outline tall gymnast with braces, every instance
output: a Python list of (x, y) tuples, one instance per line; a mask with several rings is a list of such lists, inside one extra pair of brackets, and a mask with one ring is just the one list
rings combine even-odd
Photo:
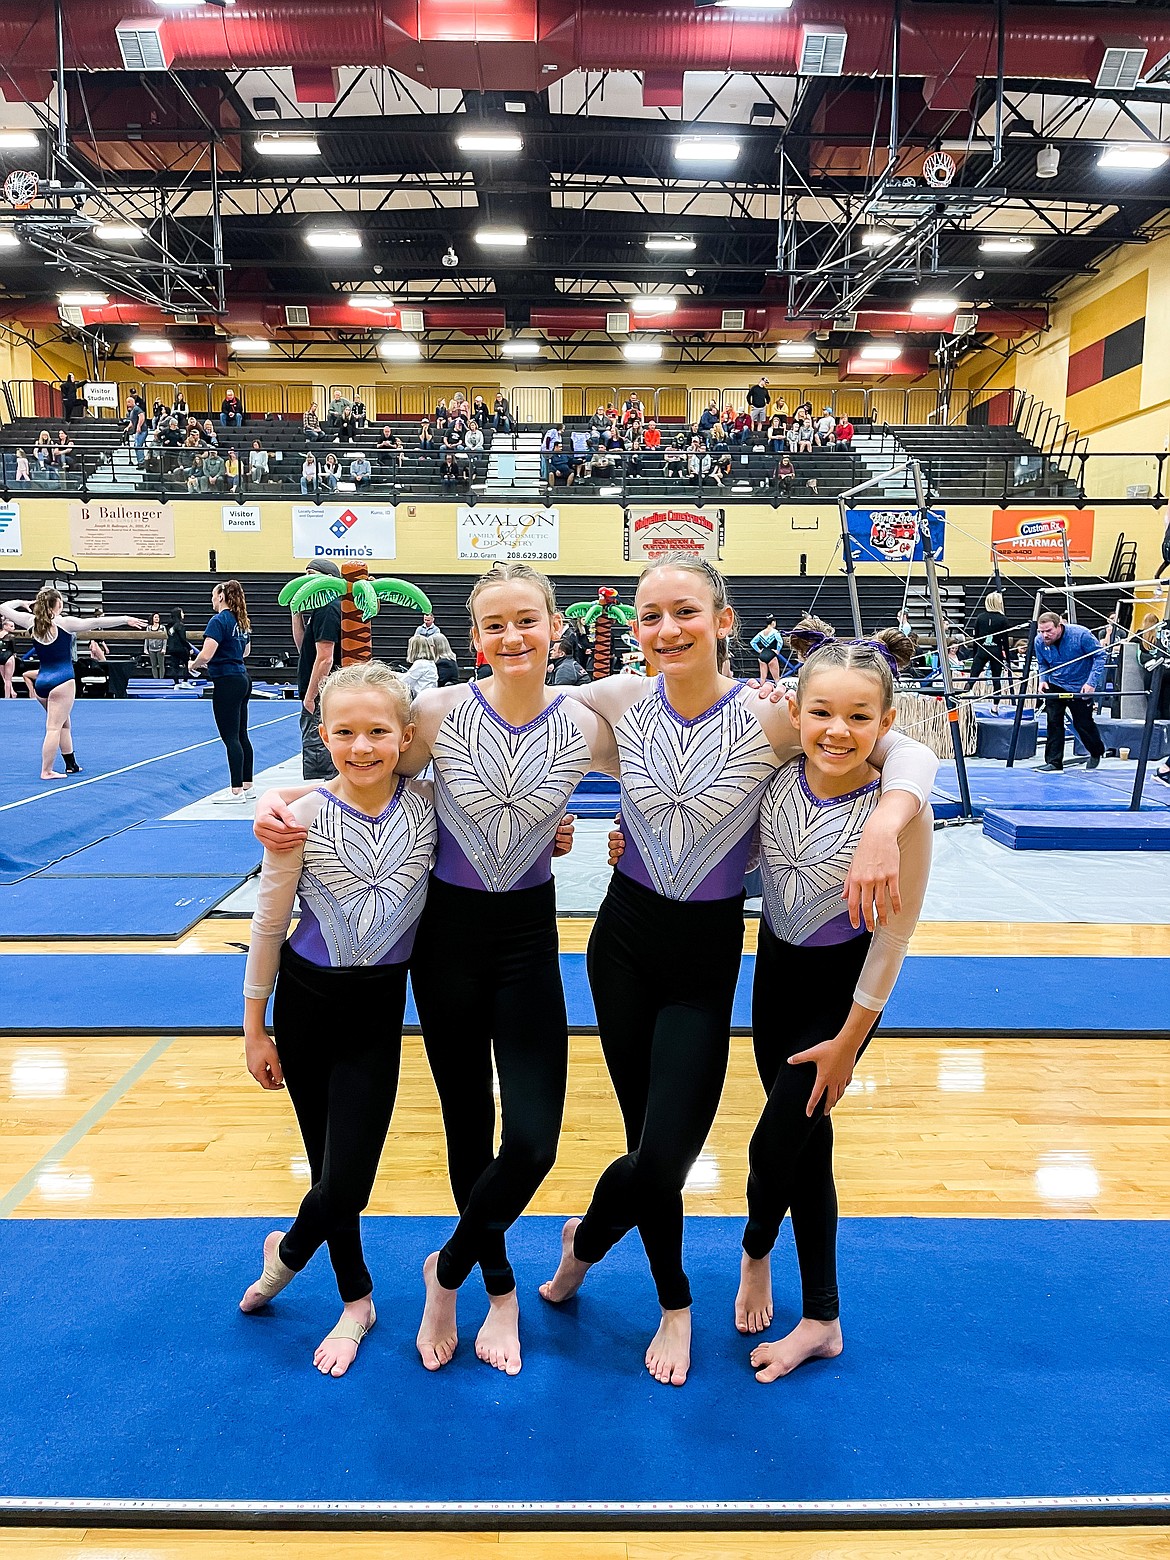
[[(411, 962), (411, 977), (427, 1054), (442, 1106), (451, 1184), (460, 1219), (446, 1244), (424, 1264), (425, 1304), (416, 1344), (424, 1367), (438, 1371), (457, 1349), (457, 1292), (478, 1264), (488, 1293), (489, 1311), (475, 1342), (478, 1358), (511, 1376), (521, 1370), (518, 1299), (505, 1234), (526, 1207), (555, 1161), (567, 1087), (568, 1025), (561, 975), (551, 861), (571, 792), (591, 769), (615, 770), (614, 734), (593, 710), (544, 685), (550, 644), (563, 627), (550, 580), (525, 564), (507, 562), (478, 580), (468, 601), (474, 646), (493, 671), (490, 679), (424, 692), (414, 704), (415, 737), (401, 767), (415, 774), (433, 759), (438, 836), (437, 858)], [(285, 803), (304, 792), (289, 790), (263, 797), (257, 812), (257, 837), (274, 850), (296, 840)], [(493, 1056), (500, 1086), (501, 1144), (494, 1150)]]
[(930, 807), (923, 804), (899, 834), (900, 905), (873, 930), (853, 925), (841, 899), (854, 855), (878, 804), (879, 773), (870, 762), (876, 746), (894, 724), (894, 676), (914, 658), (914, 641), (892, 628), (868, 640), (834, 640), (811, 629), (790, 636), (803, 662), (790, 718), (799, 735), (802, 756), (780, 768), (765, 788), (760, 815), (760, 865), (764, 900), (753, 986), (754, 1058), (768, 1098), (749, 1149), (748, 1210), (735, 1315), (738, 1331), (755, 1335), (768, 1329), (773, 1319), (770, 1254), (786, 1212), (791, 1218), (802, 1289), (802, 1320), (780, 1340), (757, 1344), (750, 1357), (759, 1381), (767, 1384), (809, 1360), (836, 1357), (842, 1349), (836, 1262), (837, 1200), (832, 1168), (833, 1130), (829, 1113), (843, 1096), (892, 992), (922, 905), (930, 869), (933, 823)]
[[(575, 692), (614, 728), (621, 772), (621, 814), (626, 846), (589, 939), (588, 966), (602, 1048), (622, 1113), (628, 1150), (604, 1171), (585, 1216), (564, 1224), (560, 1265), (540, 1293), (553, 1304), (574, 1296), (588, 1271), (631, 1229), (639, 1228), (657, 1291), (662, 1316), (644, 1361), (657, 1381), (682, 1386), (690, 1369), (691, 1293), (683, 1264), (683, 1186), (713, 1123), (727, 1069), (733, 997), (743, 948), (743, 881), (764, 791), (779, 767), (800, 750), (786, 709), (723, 675), (718, 666), (737, 624), (721, 574), (686, 555), (670, 555), (644, 569), (636, 592), (637, 641), (659, 674), (654, 680), (612, 678)], [(848, 891), (851, 915), (883, 919), (898, 900), (897, 837), (928, 797), (938, 763), (928, 749), (898, 734), (886, 733), (875, 755), (882, 764), (882, 797), (858, 839)]]
[[(18, 627), (30, 631), (40, 664), (33, 693), (46, 713), (46, 727), (41, 756), (41, 780), (51, 780), (82, 772), (73, 744), (71, 714), (77, 693), (73, 654), (75, 637), (123, 627), (145, 628), (145, 620), (121, 615), (81, 618), (65, 613), (63, 597), (54, 588), (45, 586), (32, 602), (16, 600), (0, 603), (0, 618), (7, 618)], [(64, 776), (53, 769), (59, 751), (64, 762)]]

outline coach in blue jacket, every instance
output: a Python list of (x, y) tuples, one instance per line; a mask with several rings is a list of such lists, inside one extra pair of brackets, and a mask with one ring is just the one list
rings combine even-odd
[[(1105, 650), (1093, 634), (1081, 626), (1065, 622), (1056, 612), (1045, 612), (1037, 620), (1036, 652), (1041, 691), (1049, 695), (1066, 694), (1089, 695), (1101, 689), (1105, 663)], [(1095, 726), (1092, 700), (1080, 697), (1070, 699), (1051, 696), (1045, 699), (1047, 729), (1044, 771), (1063, 770), (1065, 735), (1064, 712), (1068, 708), (1074, 728), (1088, 752), (1087, 769), (1096, 769), (1104, 752), (1104, 744)]]

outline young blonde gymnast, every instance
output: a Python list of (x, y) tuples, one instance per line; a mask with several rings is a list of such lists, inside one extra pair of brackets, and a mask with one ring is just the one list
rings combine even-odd
[[(398, 1082), (407, 968), (425, 901), (437, 834), (431, 786), (395, 773), (413, 738), (410, 694), (401, 678), (377, 661), (337, 670), (321, 686), (321, 732), (337, 770), (336, 778), (300, 796), (290, 809), (303, 836), (292, 848), (265, 853), (245, 975), (245, 1047), (248, 1070), (265, 1089), (288, 1088), (305, 1144), (313, 1182), (288, 1233), (274, 1232), (265, 1239), (262, 1276), (245, 1293), (239, 1308), (250, 1313), (267, 1304), (326, 1243), (344, 1307), (341, 1319), (316, 1350), (313, 1361), (322, 1374), (344, 1375), (375, 1319), (371, 1277), (362, 1252), (359, 1217), (368, 1202), (393, 1110)], [(285, 941), (297, 895), (302, 906), (297, 929)], [(275, 984), (272, 1036), (265, 1022), (267, 1001)]]
[[(621, 771), (621, 813), (626, 846), (589, 939), (588, 966), (602, 1047), (622, 1112), (628, 1150), (604, 1171), (585, 1217), (565, 1223), (559, 1269), (539, 1292), (553, 1304), (575, 1295), (589, 1267), (636, 1225), (645, 1248), (658, 1294), (662, 1319), (644, 1359), (655, 1380), (683, 1385), (690, 1367), (691, 1293), (683, 1265), (683, 1187), (715, 1117), (727, 1065), (733, 997), (743, 948), (743, 880), (765, 786), (800, 747), (785, 707), (744, 687), (718, 670), (737, 621), (717, 570), (686, 555), (670, 555), (644, 569), (636, 593), (638, 642), (659, 675), (653, 679), (612, 678), (573, 692), (604, 716), (615, 732)], [(883, 795), (858, 844), (848, 890), (851, 915), (883, 918), (898, 894), (898, 835), (928, 797), (938, 764), (928, 748), (889, 732), (875, 754), (882, 768)]]
[(871, 762), (875, 747), (894, 724), (894, 676), (915, 656), (914, 642), (894, 628), (866, 640), (833, 640), (813, 631), (791, 636), (803, 662), (790, 718), (799, 735), (802, 755), (777, 771), (765, 791), (760, 812), (760, 864), (764, 899), (753, 988), (753, 1037), (757, 1067), (768, 1098), (749, 1147), (748, 1211), (734, 1321), (740, 1333), (757, 1334), (770, 1326), (773, 1318), (770, 1254), (786, 1212), (790, 1214), (801, 1279), (802, 1319), (783, 1339), (757, 1344), (750, 1357), (760, 1382), (772, 1382), (812, 1358), (836, 1357), (842, 1349), (836, 1266), (837, 1200), (832, 1167), (832, 1109), (842, 1098), (892, 991), (923, 902), (930, 867), (933, 821), (929, 806), (923, 805), (899, 833), (901, 906), (873, 931), (854, 925), (843, 903), (844, 885), (863, 832), (878, 803), (879, 774)]

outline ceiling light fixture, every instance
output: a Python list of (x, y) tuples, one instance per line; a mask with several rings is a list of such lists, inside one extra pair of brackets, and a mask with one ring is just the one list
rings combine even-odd
[(309, 229), (305, 235), (306, 242), (312, 247), (318, 249), (357, 250), (362, 248), (362, 238), (359, 232), (349, 229)]
[(1163, 165), (1170, 156), (1170, 150), (1156, 143), (1141, 144), (1118, 144), (1105, 148), (1098, 157), (1097, 164), (1099, 168), (1110, 170), (1151, 171)]
[(960, 306), (958, 301), (952, 298), (929, 295), (924, 295), (911, 300), (909, 305), (910, 313), (939, 316), (953, 314)]
[(898, 359), (902, 354), (902, 347), (896, 343), (878, 342), (869, 342), (862, 346), (857, 355), (862, 360), (885, 361), (892, 361)]
[(523, 338), (514, 338), (501, 343), (500, 347), (501, 355), (509, 357), (536, 357), (541, 353), (542, 343), (538, 340)]
[(385, 313), (394, 310), (398, 307), (395, 299), (387, 295), (367, 293), (353, 293), (348, 300), (348, 306), (355, 309)]
[(724, 136), (690, 136), (679, 138), (674, 145), (674, 156), (677, 161), (713, 163), (730, 163), (735, 161), (740, 154), (741, 144), (738, 140)]
[(986, 254), (1021, 254), (1033, 251), (1036, 245), (1030, 239), (1014, 237), (990, 237), (982, 240), (979, 245), (980, 252)]
[(173, 350), (172, 344), (164, 338), (140, 336), (131, 340), (129, 344), (131, 351), (135, 354), (155, 354), (169, 352)]
[(461, 132), (456, 138), (456, 145), (461, 151), (477, 153), (517, 153), (522, 149), (523, 143), (521, 136), (513, 132), (499, 131), (487, 131), (471, 132)]
[(62, 306), (71, 307), (99, 307), (108, 304), (109, 299), (106, 293), (79, 291), (66, 291), (58, 294), (58, 301)]
[(285, 157), (308, 157), (321, 155), (316, 135), (304, 133), (291, 133), (285, 134), (270, 132), (261, 134), (253, 141), (254, 149), (259, 155)]
[(774, 356), (778, 359), (793, 361), (804, 360), (812, 360), (816, 355), (816, 348), (812, 343), (796, 342), (782, 342), (776, 345)]
[(897, 242), (899, 235), (891, 230), (878, 227), (866, 227), (861, 231), (860, 242), (864, 247), (872, 249), (883, 249), (889, 247)]
[(16, 235), (8, 231), (0, 230), (0, 249), (14, 249), (20, 247), (20, 241)]
[(630, 341), (623, 346), (623, 355), (627, 361), (638, 362), (649, 362), (658, 361), (662, 358), (663, 352), (662, 344), (658, 342), (640, 341)]
[(379, 344), (378, 350), (380, 355), (387, 359), (402, 360), (416, 360), (421, 357), (421, 347), (419, 342), (413, 338), (403, 337), (386, 337)]
[(230, 341), (230, 348), (233, 353), (240, 354), (252, 354), (267, 353), (271, 348), (272, 342), (265, 338), (237, 338)]
[(94, 237), (107, 242), (133, 242), (145, 236), (143, 230), (139, 226), (129, 223), (110, 222), (106, 223), (98, 223), (93, 230)]
[(629, 299), (629, 312), (640, 315), (652, 315), (669, 314), (676, 311), (678, 300), (674, 295), (664, 295), (660, 296), (640, 294)]
[(714, 5), (718, 8), (750, 9), (757, 10), (782, 10), (791, 8), (792, 0), (713, 0)]
[(481, 247), (512, 248), (521, 248), (527, 245), (529, 235), (517, 229), (481, 228), (475, 234), (475, 240)]
[(39, 148), (40, 143), (38, 134), (34, 130), (12, 129), (0, 130), (0, 151), (21, 150), (33, 150)]
[(648, 252), (669, 253), (678, 253), (691, 252), (696, 249), (696, 241), (692, 238), (681, 235), (652, 235), (646, 239), (644, 247)]

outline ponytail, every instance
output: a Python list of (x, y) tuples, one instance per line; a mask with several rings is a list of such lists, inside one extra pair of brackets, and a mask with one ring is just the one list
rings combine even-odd
[(246, 634), (250, 632), (250, 623), (243, 589), (239, 581), (233, 579), (222, 583), (221, 588), (227, 610), (232, 612), (242, 633)]
[(47, 640), (53, 629), (54, 623), (53, 608), (62, 604), (62, 598), (59, 592), (51, 587), (44, 587), (38, 592), (33, 605), (33, 637), (39, 640)]

